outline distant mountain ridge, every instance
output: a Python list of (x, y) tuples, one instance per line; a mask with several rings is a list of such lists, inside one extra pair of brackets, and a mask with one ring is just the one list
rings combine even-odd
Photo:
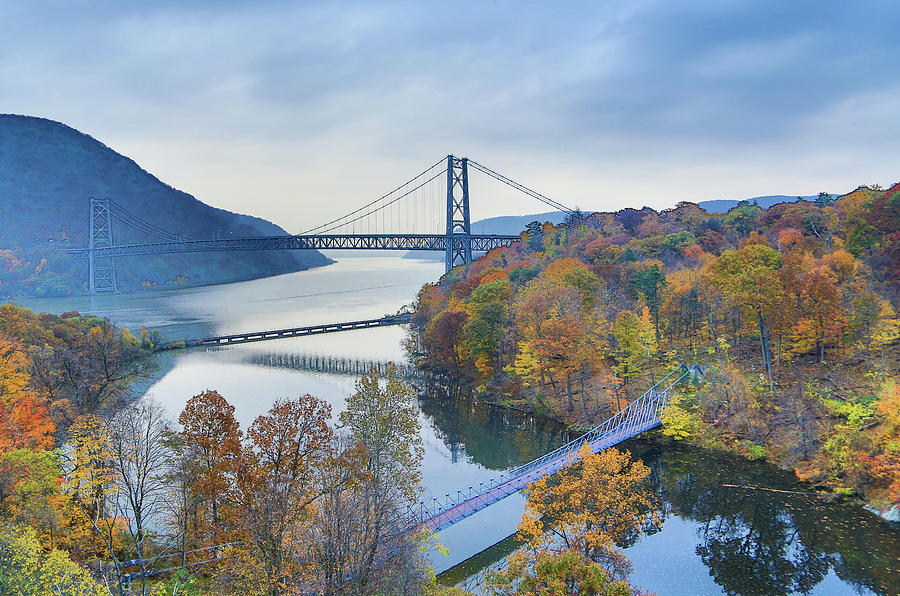
[[(518, 234), (523, 231), (528, 223), (535, 221), (559, 224), (565, 220), (566, 214), (559, 211), (547, 212), (517, 216), (501, 216), (482, 219), (472, 223), (471, 228), (473, 233), (482, 234)], [(818, 195), (799, 196), (781, 195), (768, 195), (739, 200), (733, 200), (719, 199), (702, 201), (696, 204), (712, 215), (725, 213), (743, 201), (755, 204), (766, 210), (775, 204), (795, 202), (799, 200), (814, 201)], [(591, 210), (584, 210), (585, 213), (591, 213)]]
[[(57, 247), (87, 245), (89, 197), (109, 198), (139, 218), (184, 238), (238, 237), (288, 234), (281, 227), (262, 219), (208, 206), (190, 195), (165, 184), (135, 163), (93, 138), (59, 122), (36, 117), (5, 114), (0, 116), (0, 272), (0, 295), (59, 295), (84, 292), (87, 280), (87, 263), (57, 251)], [(143, 288), (205, 285), (276, 275), (328, 264), (332, 261), (316, 251), (239, 251), (214, 253), (175, 254), (117, 258), (117, 274), (120, 290), (131, 291)], [(143, 241), (139, 238), (122, 238), (118, 241)]]
[[(800, 196), (778, 195), (769, 195), (767, 196), (752, 197), (745, 200), (752, 204), (756, 204), (762, 208), (767, 209), (776, 204), (795, 202), (799, 200), (811, 201), (816, 199), (817, 195)], [(698, 205), (708, 213), (715, 214), (723, 214), (739, 204), (739, 200), (716, 199), (716, 200), (699, 201)]]

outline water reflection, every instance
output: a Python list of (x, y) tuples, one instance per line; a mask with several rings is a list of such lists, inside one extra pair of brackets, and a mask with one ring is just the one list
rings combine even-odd
[(421, 389), (419, 404), (422, 411), (433, 423), (440, 437), (454, 455), (454, 459), (463, 457), (471, 463), (476, 463), (490, 470), (506, 470), (528, 462), (568, 442), (572, 437), (562, 425), (544, 418), (486, 404), (473, 397), (470, 391), (460, 389), (456, 384), (430, 379)]
[[(829, 503), (812, 494), (789, 473), (763, 463), (756, 463), (726, 453), (645, 442), (633, 441), (624, 445), (651, 467), (653, 482), (668, 520), (659, 531), (663, 535), (676, 518), (691, 525), (695, 539), (693, 551), (719, 589), (708, 589), (697, 583), (692, 586), (693, 593), (721, 593), (750, 596), (820, 593), (846, 593), (850, 588), (859, 593), (900, 594), (900, 530), (859, 507)], [(511, 536), (438, 576), (441, 581), (476, 591), (481, 584), (485, 569), (497, 566), (515, 547), (515, 538)], [(672, 586), (667, 560), (671, 544), (663, 537), (646, 536), (639, 541), (639, 549), (654, 551), (654, 559), (664, 562), (655, 569), (646, 565), (635, 566), (644, 589), (659, 590), (659, 585)], [(689, 541), (681, 540), (678, 548), (692, 548)], [(832, 572), (838, 579), (826, 582)]]
[(789, 473), (771, 466), (724, 453), (692, 449), (663, 450), (655, 446), (639, 456), (660, 465), (660, 496), (674, 515), (694, 521), (697, 525), (698, 542), (696, 552), (714, 580), (727, 594), (774, 595), (811, 592), (833, 570), (841, 580), (859, 590), (868, 589), (878, 594), (899, 594), (900, 587), (900, 533), (897, 528), (858, 507), (828, 503), (801, 484)]
[[(374, 369), (381, 375), (385, 374), (391, 364), (399, 367), (401, 371), (409, 380), (414, 381), (421, 376), (415, 367), (389, 361), (337, 355), (316, 353), (267, 351), (240, 353), (237, 358), (237, 362), (255, 365), (266, 368), (279, 368), (302, 371), (318, 372), (336, 375), (355, 377), (362, 377)], [(222, 348), (214, 348), (211, 350), (222, 350)]]

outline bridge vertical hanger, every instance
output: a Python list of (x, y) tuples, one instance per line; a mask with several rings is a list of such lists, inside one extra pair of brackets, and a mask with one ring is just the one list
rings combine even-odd
[(446, 256), (445, 269), (448, 273), (455, 265), (466, 264), (472, 263), (471, 235), (467, 163), (467, 158), (456, 158), (452, 155), (447, 156), (447, 193)]
[(91, 294), (111, 292), (117, 292), (115, 261), (114, 256), (104, 256), (96, 254), (98, 249), (114, 246), (111, 225), (110, 200), (106, 199), (101, 200), (90, 198), (89, 260), (89, 290)]

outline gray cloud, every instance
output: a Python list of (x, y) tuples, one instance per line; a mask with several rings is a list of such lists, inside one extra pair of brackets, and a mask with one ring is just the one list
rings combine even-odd
[[(900, 46), (895, 40), (900, 5), (882, 2), (644, 1), (567, 3), (563, 9), (546, 3), (289, 3), (119, 3), (0, 5), (0, 111), (34, 114), (65, 121), (132, 157), (165, 180), (217, 206), (259, 213), (293, 229), (352, 208), (449, 152), (467, 154), (566, 201), (596, 208), (672, 204), (675, 200), (845, 190), (866, 182), (890, 183), (895, 177), (900, 99), (895, 73)], [(480, 215), (494, 215), (514, 206), (498, 203)]]

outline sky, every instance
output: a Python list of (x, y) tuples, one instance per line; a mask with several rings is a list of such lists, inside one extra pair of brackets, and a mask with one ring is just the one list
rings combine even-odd
[[(0, 2), (0, 112), (34, 115), (61, 121), (102, 141), (168, 183), (212, 205), (273, 220), (293, 233), (340, 215), (388, 191), (447, 154), (467, 156), (565, 204), (591, 210), (673, 206), (677, 201), (846, 192), (862, 184), (890, 185), (900, 179), (900, 3), (891, 1), (707, 1), (649, 0), (569, 2), (181, 2), (166, 1)], [(472, 189), (473, 218), (546, 211), (542, 205), (487, 192), (480, 199)]]

